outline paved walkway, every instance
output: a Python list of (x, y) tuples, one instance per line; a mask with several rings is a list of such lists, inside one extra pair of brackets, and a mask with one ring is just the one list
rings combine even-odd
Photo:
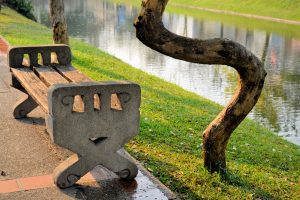
[(10, 87), (10, 74), (6, 63), (6, 59), (7, 44), (0, 38), (0, 145), (0, 200), (4, 200), (9, 199), (13, 200), (40, 199), (53, 199), (57, 200), (74, 199), (101, 199), (105, 200), (146, 199), (155, 199), (159, 200), (164, 199), (176, 199), (173, 193), (163, 185), (149, 173), (138, 163), (139, 173), (135, 180), (130, 183), (119, 180), (117, 176), (105, 168), (98, 166), (80, 180), (79, 184), (68, 189), (60, 190), (53, 184), (52, 175), (53, 169), (60, 163), (72, 154), (72, 153), (51, 143), (48, 135), (45, 131), (44, 113), (38, 108), (29, 114), (28, 118), (20, 120), (15, 120), (12, 115), (13, 106), (24, 94)]

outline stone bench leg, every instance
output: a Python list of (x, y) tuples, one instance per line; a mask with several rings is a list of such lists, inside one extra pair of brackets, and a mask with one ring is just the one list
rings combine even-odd
[(65, 188), (69, 187), (73, 185), (85, 174), (91, 170), (94, 166), (87, 165), (88, 159), (84, 158), (79, 158), (77, 154), (74, 154), (69, 158), (62, 163), (57, 167), (55, 169), (53, 173), (53, 176), (54, 182), (57, 186), (61, 188)]
[(104, 166), (108, 169), (117, 174), (120, 178), (128, 180), (135, 178), (138, 172), (138, 169), (135, 164), (134, 164), (122, 156), (117, 153), (112, 153), (105, 156), (99, 156), (91, 155), (79, 158), (77, 154), (75, 154), (62, 163), (55, 169), (53, 174), (54, 182), (58, 187), (62, 188), (66, 188), (74, 185), (79, 179), (90, 171), (96, 166), (100, 164)]
[(112, 171), (117, 174), (120, 178), (128, 180), (131, 180), (136, 177), (138, 173), (138, 167), (126, 158), (121, 155), (117, 154), (119, 153), (115, 153), (108, 156), (111, 159), (107, 159), (103, 161), (102, 162), (104, 166), (105, 166)]
[(38, 106), (38, 104), (33, 100), (31, 96), (27, 95), (28, 96), (22, 99), (17, 102), (14, 108), (13, 115), (15, 119), (25, 118), (29, 112), (30, 112)]
[(14, 108), (13, 115), (15, 119), (19, 119), (27, 117), (28, 112), (29, 113), (37, 107), (38, 105), (27, 92), (17, 79), (13, 76), (12, 77), (12, 86), (16, 89), (26, 94), (27, 96), (21, 99), (15, 104)]

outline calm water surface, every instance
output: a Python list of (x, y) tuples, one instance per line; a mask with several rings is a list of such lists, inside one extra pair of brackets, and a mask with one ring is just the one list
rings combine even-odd
[[(188, 90), (210, 99), (224, 106), (230, 99), (236, 87), (237, 75), (231, 68), (224, 66), (211, 66), (187, 63), (164, 56), (146, 47), (135, 38), (135, 30), (132, 24), (140, 9), (129, 5), (112, 3), (105, 0), (65, 0), (65, 9), (70, 35), (83, 40), (119, 58), (135, 67), (174, 83)], [(166, 12), (163, 20), (165, 24), (171, 31), (184, 36), (204, 39), (216, 37), (221, 37), (231, 39), (241, 43), (263, 60), (268, 74), (262, 95), (258, 103), (249, 116), (263, 125), (267, 126), (279, 135), (300, 146), (300, 38), (290, 33), (288, 37), (277, 33), (253, 28), (243, 28), (236, 25), (212, 20), (208, 17), (204, 20), (185, 15), (180, 15)], [(49, 17), (48, 0), (33, 0), (34, 9), (39, 22), (49, 26)]]

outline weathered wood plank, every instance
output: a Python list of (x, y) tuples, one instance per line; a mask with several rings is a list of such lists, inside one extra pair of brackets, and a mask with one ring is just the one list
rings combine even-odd
[[(34, 70), (39, 74), (39, 78), (49, 87), (52, 85), (62, 83), (69, 83), (69, 81), (62, 76), (55, 70), (51, 67), (47, 66), (43, 66), (39, 67), (34, 67)], [(74, 100), (73, 111), (76, 112), (83, 112), (84, 110), (84, 104), (82, 98), (79, 96), (75, 96)]]
[[(74, 83), (81, 82), (90, 82), (94, 81), (82, 73), (72, 66), (63, 66), (54, 64), (53, 66), (59, 71), (59, 73), (71, 82), (76, 82)], [(116, 94), (112, 94), (111, 103), (111, 108), (117, 110), (122, 110), (122, 107), (120, 102)], [(96, 97), (95, 100), (95, 105), (100, 105), (100, 102), (97, 101), (99, 101)]]
[(116, 94), (112, 94), (111, 101), (111, 108), (117, 110), (122, 110), (122, 107), (119, 99)]
[(70, 82), (91, 82), (94, 81), (82, 73), (72, 66), (63, 66), (55, 64), (53, 64), (53, 67), (57, 69), (58, 72)]
[[(53, 68), (49, 66), (41, 66), (39, 67), (34, 67), (34, 69), (38, 74), (40, 79), (49, 87), (52, 85), (61, 83), (65, 84), (71, 82), (64, 77), (66, 76), (64, 76)], [(80, 95), (74, 97), (73, 111), (76, 112), (83, 112), (84, 110), (84, 104), (82, 99)], [(60, 66), (58, 65), (57, 65), (58, 67)]]
[(22, 68), (11, 68), (12, 73), (18, 80), (28, 93), (41, 107), (47, 114), (48, 112), (48, 100), (47, 102), (48, 89), (46, 85), (40, 80), (30, 68), (24, 68), (26, 67)]
[(41, 66), (39, 67), (34, 67), (34, 69), (38, 74), (40, 79), (49, 87), (54, 84), (61, 83), (69, 83), (69, 81), (67, 80), (62, 76), (55, 70), (51, 67), (47, 66)]

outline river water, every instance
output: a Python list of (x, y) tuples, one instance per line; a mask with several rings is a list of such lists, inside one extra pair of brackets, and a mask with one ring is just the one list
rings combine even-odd
[[(65, 12), (67, 20), (69, 35), (81, 39), (115, 56), (137, 68), (180, 86), (223, 105), (229, 101), (236, 87), (237, 75), (234, 70), (226, 66), (212, 66), (193, 64), (173, 59), (157, 53), (141, 44), (135, 37), (135, 30), (132, 24), (134, 19), (138, 14), (139, 8), (130, 5), (114, 3), (106, 0), (65, 0)], [(262, 95), (258, 103), (249, 116), (261, 124), (268, 127), (282, 137), (296, 144), (300, 145), (300, 35), (298, 31), (284, 34), (279, 30), (273, 31), (264, 26), (247, 28), (239, 24), (224, 22), (221, 18), (217, 20), (213, 18), (214, 13), (206, 14), (206, 18), (199, 18), (188, 15), (175, 14), (166, 12), (163, 19), (164, 23), (168, 29), (178, 34), (189, 37), (203, 39), (218, 37), (228, 38), (241, 43), (263, 60), (268, 74)], [(32, 0), (38, 22), (49, 26), (49, 10), (48, 0)], [(247, 23), (250, 19), (242, 19)]]

